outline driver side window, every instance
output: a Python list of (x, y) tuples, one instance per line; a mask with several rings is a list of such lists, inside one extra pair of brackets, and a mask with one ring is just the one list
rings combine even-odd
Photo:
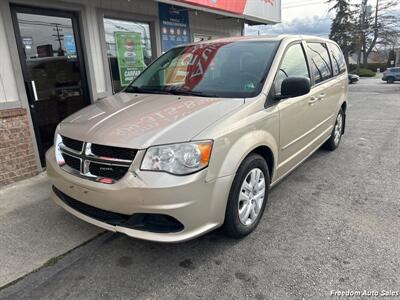
[(282, 81), (286, 78), (296, 76), (301, 76), (305, 77), (310, 78), (306, 60), (302, 45), (299, 43), (289, 47), (285, 54), (280, 67), (276, 75), (274, 83), (275, 94), (280, 94)]

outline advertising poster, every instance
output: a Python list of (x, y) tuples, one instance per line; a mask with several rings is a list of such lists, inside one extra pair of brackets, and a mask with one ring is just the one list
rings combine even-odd
[(72, 35), (64, 35), (64, 44), (66, 51), (68, 55), (71, 55), (76, 53), (76, 48), (74, 38)]
[(32, 49), (33, 42), (33, 38), (31, 37), (22, 37), (22, 42), (25, 47), (25, 49), (29, 50)]
[(135, 78), (141, 73), (145, 67), (143, 52), (141, 42), (141, 34), (136, 32), (114, 32), (114, 36), (116, 45), (116, 52), (118, 64), (121, 86), (127, 86)]
[(159, 10), (160, 26), (162, 49), (163, 53), (176, 46), (182, 44), (190, 42), (189, 23), (188, 13), (186, 9), (179, 7), (174, 6), (163, 3), (159, 3)]

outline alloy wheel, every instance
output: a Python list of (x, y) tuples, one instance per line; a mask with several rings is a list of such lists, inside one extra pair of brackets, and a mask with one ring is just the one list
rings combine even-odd
[(247, 174), (242, 184), (239, 195), (238, 208), (239, 218), (240, 222), (244, 225), (249, 226), (255, 222), (261, 210), (265, 196), (265, 178), (262, 170), (258, 168), (254, 168)]
[(337, 117), (334, 129), (334, 141), (335, 145), (338, 145), (339, 142), (341, 137), (343, 124), (343, 117), (341, 113), (339, 113)]

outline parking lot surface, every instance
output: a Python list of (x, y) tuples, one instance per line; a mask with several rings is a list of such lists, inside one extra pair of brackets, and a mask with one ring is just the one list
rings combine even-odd
[(0, 299), (30, 298), (37, 299), (278, 299), (317, 299), (336, 298), (331, 293), (341, 291), (400, 291), (400, 83), (388, 85), (379, 79), (363, 79), (350, 87), (346, 132), (339, 148), (333, 152), (319, 150), (277, 186), (271, 192), (264, 216), (255, 232), (242, 240), (231, 240), (216, 231), (195, 240), (179, 244), (162, 244), (142, 241), (107, 232), (92, 241), (56, 260), (51, 264), (0, 291)]

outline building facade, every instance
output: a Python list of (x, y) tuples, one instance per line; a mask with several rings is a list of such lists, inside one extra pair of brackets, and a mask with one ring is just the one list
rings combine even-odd
[(281, 7), (280, 0), (182, 0), (178, 1), (162, 0), (66, 0), (62, 1), (38, 0), (0, 0), (0, 186), (25, 178), (33, 176), (45, 168), (44, 154), (53, 143), (54, 130), (61, 120), (78, 110), (100, 99), (120, 91), (153, 60), (171, 47), (183, 43), (208, 39), (243, 35), (244, 23), (271, 24), (280, 22)]

